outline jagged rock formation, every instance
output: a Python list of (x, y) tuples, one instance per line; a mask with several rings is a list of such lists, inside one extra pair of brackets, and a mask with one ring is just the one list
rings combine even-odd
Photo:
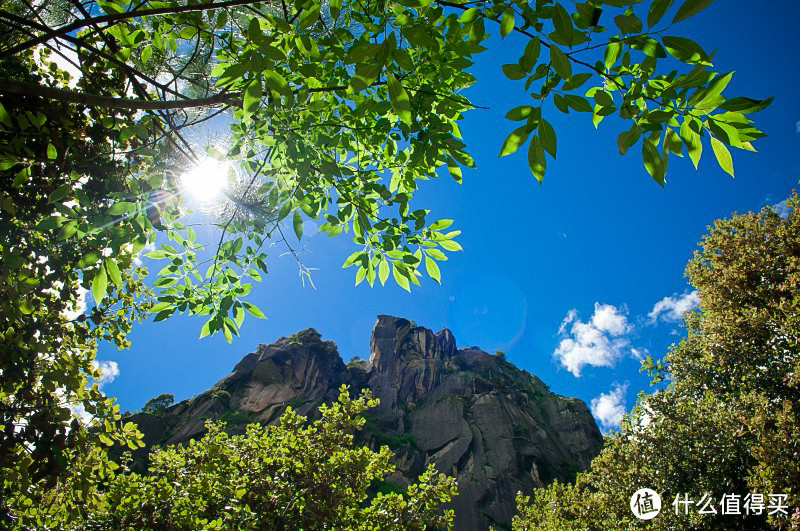
[(131, 419), (139, 424), (148, 445), (182, 443), (203, 434), (206, 418), (225, 419), (234, 430), (252, 421), (275, 423), (288, 405), (313, 418), (320, 403), (334, 401), (343, 382), (357, 390), (369, 387), (381, 405), (370, 413), (364, 435), (365, 444), (388, 444), (396, 453), (397, 472), (386, 481), (388, 487), (400, 487), (415, 479), (431, 461), (441, 471), (458, 478), (459, 495), (453, 502), (458, 530), (479, 530), (508, 527), (515, 510), (514, 501), (517, 491), (529, 492), (556, 479), (571, 480), (577, 471), (586, 468), (602, 446), (602, 437), (584, 402), (553, 394), (538, 378), (514, 367), (500, 356), (493, 356), (474, 347), (459, 350), (449, 329), (435, 334), (404, 319), (381, 315), (372, 331), (370, 360), (345, 366), (334, 343), (325, 340), (312, 328), (248, 354), (236, 366), (231, 374), (201, 395), (168, 408), (161, 416), (138, 414)]

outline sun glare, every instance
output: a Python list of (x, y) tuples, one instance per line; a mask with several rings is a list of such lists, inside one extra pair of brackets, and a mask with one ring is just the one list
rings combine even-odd
[(190, 170), (181, 176), (181, 183), (186, 192), (193, 198), (199, 202), (204, 203), (212, 202), (218, 200), (227, 186), (228, 174), (231, 167), (229, 163), (212, 158), (206, 158)]

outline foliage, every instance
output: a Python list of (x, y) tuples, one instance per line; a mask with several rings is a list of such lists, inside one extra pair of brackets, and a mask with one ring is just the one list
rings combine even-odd
[(222, 389), (215, 391), (212, 395), (212, 397), (218, 399), (219, 401), (227, 406), (230, 402), (231, 398), (231, 394), (227, 390)]
[[(0, 119), (0, 301), (0, 438), (0, 518), (8, 517), (9, 505), (32, 506), (68, 465), (83, 470), (74, 483), (76, 497), (82, 496), (88, 486), (115, 467), (92, 445), (120, 443), (136, 449), (141, 444), (134, 426), (120, 422), (119, 408), (92, 383), (102, 377), (95, 360), (98, 341), (109, 341), (124, 349), (132, 324), (146, 316), (152, 295), (142, 281), (145, 270), (134, 267), (132, 241), (138, 233), (124, 220), (100, 234), (90, 234), (86, 225), (68, 221), (77, 205), (62, 200), (68, 194), (79, 198), (86, 207), (87, 223), (106, 223), (97, 217), (96, 205), (125, 186), (118, 176), (119, 163), (110, 156), (104, 131), (94, 126), (93, 119), (69, 104), (58, 102), (32, 109), (22, 98), (3, 95)], [(48, 84), (59, 83), (63, 73), (42, 69), (27, 55), (12, 64), (4, 63), (3, 72), (27, 80)], [(83, 281), (101, 275), (108, 286), (89, 314), (85, 315)], [(112, 78), (97, 81), (111, 93), (119, 87)], [(17, 164), (11, 157), (24, 152), (31, 163)], [(115, 251), (114, 259), (104, 251)], [(58, 231), (50, 232), (58, 221)]]
[(142, 413), (155, 414), (161, 414), (170, 406), (174, 403), (174, 395), (166, 393), (164, 393), (146, 402), (142, 409)]
[(252, 417), (247, 413), (243, 411), (237, 410), (229, 410), (222, 413), (219, 417), (219, 421), (228, 424), (239, 425), (248, 423), (253, 422)]
[(370, 368), (370, 363), (368, 359), (363, 359), (358, 356), (354, 356), (347, 362), (347, 367), (361, 370), (366, 371)]
[[(608, 437), (603, 452), (593, 461), (590, 471), (580, 474), (575, 485), (555, 484), (536, 494), (532, 505), (524, 495), (518, 498), (519, 514), (514, 520), (514, 529), (599, 529), (644, 527), (656, 529), (782, 529), (800, 526), (800, 512), (782, 517), (768, 514), (743, 516), (701, 515), (693, 505), (688, 514), (676, 514), (671, 504), (678, 494), (697, 501), (707, 493), (719, 503), (723, 494), (765, 494), (786, 494), (791, 512), (800, 506), (800, 428), (798, 378), (800, 371), (800, 305), (800, 217), (796, 194), (790, 201), (791, 211), (784, 221), (770, 208), (716, 222), (686, 269), (687, 276), (700, 293), (700, 310), (687, 315), (688, 336), (670, 350), (664, 360), (646, 362), (657, 382), (667, 378), (670, 384), (662, 391), (639, 397), (638, 404), (622, 424), (619, 432)], [(631, 495), (640, 487), (651, 487), (662, 496), (663, 511), (647, 524), (634, 518), (628, 506)]]
[(393, 450), (399, 450), (406, 447), (410, 447), (419, 450), (416, 441), (412, 433), (405, 433), (395, 434), (387, 433), (381, 428), (377, 419), (371, 416), (366, 416), (365, 426), (370, 438), (378, 445), (383, 446), (387, 446)]
[(394, 492), (380, 493), (368, 501), (367, 490), (372, 482), (381, 480), (395, 468), (389, 462), (392, 453), (385, 446), (378, 452), (353, 445), (354, 432), (363, 425), (362, 411), (378, 404), (368, 393), (352, 399), (343, 385), (338, 402), (320, 408), (321, 418), (310, 425), (289, 407), (277, 426), (249, 425), (245, 435), (228, 435), (221, 423), (209, 422), (205, 436), (187, 445), (157, 450), (151, 455), (149, 475), (141, 475), (128, 471), (118, 474), (86, 504), (82, 519), (69, 523), (75, 529), (167, 529), (184, 530), (207, 529), (388, 529), (405, 530), (432, 527), (449, 528), (452, 524), (453, 513), (439, 508), (456, 494), (455, 481), (429, 468), (417, 484), (409, 486), (406, 494)]
[[(36, 2), (9, 0), (0, 11), (0, 226), (0, 346), (3, 352), (0, 394), (0, 469), (4, 478), (2, 498), (36, 501), (67, 467), (91, 461), (96, 443), (139, 446), (137, 431), (123, 427), (112, 401), (87, 384), (99, 375), (93, 362), (98, 340), (110, 340), (124, 348), (131, 325), (150, 311), (160, 321), (180, 312), (204, 316), (200, 337), (220, 332), (231, 342), (248, 314), (259, 319), (266, 315), (245, 298), (267, 270), (266, 246), (280, 241), (298, 260), (303, 276), (310, 279), (310, 270), (300, 262), (290, 231), (301, 241), (305, 219), (322, 221), (320, 230), (334, 236), (350, 232), (356, 247), (343, 266), (356, 268), (355, 283), (393, 280), (406, 290), (419, 283), (423, 270), (438, 283), (447, 253), (461, 250), (451, 219), (436, 219), (413, 201), (419, 185), (445, 168), (460, 183), (463, 168), (474, 166), (457, 124), (474, 106), (461, 92), (475, 81), (468, 71), (474, 55), (483, 51), (487, 24), (525, 41), (524, 52), (501, 68), (508, 77), (524, 82), (537, 104), (514, 107), (506, 117), (520, 124), (503, 143), (500, 155), (509, 155), (527, 142), (530, 169), (540, 182), (546, 169), (546, 154), (556, 157), (556, 133), (545, 115), (550, 101), (560, 112), (591, 112), (594, 124), (613, 113), (633, 125), (617, 139), (621, 154), (641, 140), (644, 168), (663, 186), (669, 156), (688, 153), (696, 167), (706, 137), (721, 167), (734, 173), (727, 145), (748, 150), (761, 134), (746, 117), (770, 102), (722, 96), (732, 74), (711, 71), (711, 56), (689, 39), (668, 35), (672, 26), (709, 6), (711, 0), (684, 0), (667, 19), (673, 0), (652, 0), (643, 23), (637, 0), (591, 0), (576, 4), (548, 0), (463, 3), (444, 0), (399, 0), (394, 3), (345, 0), (278, 2), (227, 0), (212, 3), (164, 1)], [(207, 158), (229, 163), (229, 185), (215, 209), (220, 235), (216, 242), (198, 242), (196, 230), (184, 223), (189, 204), (180, 177)], [(224, 114), (231, 126), (226, 141), (203, 147), (190, 141), (206, 123)], [(136, 265), (146, 244), (158, 246), (145, 256), (162, 263), (151, 291), (142, 281), (148, 271)], [(85, 430), (68, 408), (82, 406), (95, 429)], [(88, 483), (114, 466), (93, 464), (82, 477)], [(85, 292), (92, 293), (88, 316), (79, 306)], [(70, 77), (65, 65), (81, 74)]]

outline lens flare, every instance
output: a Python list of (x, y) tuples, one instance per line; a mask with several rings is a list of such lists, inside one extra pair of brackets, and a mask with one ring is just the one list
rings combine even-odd
[(181, 184), (183, 188), (192, 198), (201, 203), (210, 203), (220, 199), (227, 186), (229, 171), (232, 167), (230, 163), (212, 158), (206, 158), (199, 163), (193, 168), (181, 176)]

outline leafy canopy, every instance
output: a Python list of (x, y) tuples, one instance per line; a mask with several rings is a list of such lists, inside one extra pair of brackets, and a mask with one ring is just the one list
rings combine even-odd
[[(371, 485), (393, 471), (390, 450), (385, 446), (376, 452), (366, 447), (353, 447), (353, 433), (364, 425), (363, 411), (378, 404), (367, 391), (357, 398), (350, 398), (347, 387), (342, 386), (337, 403), (320, 407), (321, 418), (311, 424), (289, 407), (276, 426), (248, 425), (246, 434), (230, 436), (224, 430), (224, 424), (208, 421), (206, 435), (188, 445), (155, 450), (151, 455), (149, 473), (142, 475), (124, 469), (110, 481), (106, 490), (94, 490), (78, 515), (66, 522), (69, 529), (172, 529), (176, 530), (217, 529), (257, 530), (266, 529), (322, 529), (326, 528), (412, 530), (452, 527), (453, 512), (440, 509), (456, 494), (455, 479), (437, 473), (432, 466), (420, 477), (420, 482), (409, 486), (406, 494), (392, 493), (367, 496)], [(61, 528), (64, 523), (61, 504), (66, 500), (58, 499), (39, 514), (40, 524)]]
[[(266, 247), (278, 242), (296, 256), (306, 219), (316, 219), (330, 236), (350, 233), (356, 248), (343, 265), (355, 268), (355, 283), (392, 280), (408, 291), (425, 273), (437, 282), (448, 253), (461, 250), (451, 219), (436, 219), (413, 199), (420, 184), (444, 168), (456, 182), (473, 163), (457, 124), (474, 105), (462, 94), (475, 80), (468, 70), (491, 30), (524, 39), (523, 53), (511, 52), (502, 72), (523, 84), (535, 103), (512, 108), (506, 116), (518, 126), (498, 148), (508, 156), (527, 144), (531, 172), (541, 183), (549, 158), (557, 155), (557, 133), (547, 118), (552, 111), (590, 113), (595, 126), (612, 114), (631, 124), (617, 139), (621, 154), (640, 143), (645, 170), (663, 186), (670, 156), (688, 154), (695, 166), (708, 142), (723, 170), (734, 173), (729, 147), (753, 150), (752, 142), (762, 136), (747, 117), (770, 102), (723, 95), (732, 74), (713, 71), (711, 55), (691, 40), (673, 34), (672, 26), (710, 6), (710, 0), (652, 0), (591, 0), (574, 4), (554, 1), (333, 0), (177, 2), (173, 0), (8, 2), (0, 11), (0, 228), (0, 348), (3, 352), (0, 397), (0, 468), (3, 472), (3, 499), (36, 501), (66, 467), (83, 463), (85, 486), (112, 473), (113, 463), (99, 464), (85, 456), (103, 456), (96, 443), (141, 445), (137, 431), (124, 425), (112, 401), (88, 384), (100, 376), (94, 362), (97, 340), (112, 340), (124, 348), (132, 324), (150, 312), (160, 321), (180, 312), (204, 316), (200, 337), (220, 332), (231, 342), (247, 316), (266, 317), (246, 296), (268, 270)], [(226, 186), (210, 217), (219, 226), (219, 240), (202, 243), (186, 220), (190, 203), (181, 177), (210, 159), (226, 167)], [(150, 244), (158, 247), (146, 255), (162, 265), (153, 284), (145, 284), (146, 269), (138, 266), (139, 254)], [(229, 129), (223, 141), (200, 146), (198, 131), (210, 124)], [(82, 407), (94, 431), (72, 419)], [(82, 310), (85, 293), (92, 295), (88, 313)], [(303, 276), (311, 273), (298, 259)]]

